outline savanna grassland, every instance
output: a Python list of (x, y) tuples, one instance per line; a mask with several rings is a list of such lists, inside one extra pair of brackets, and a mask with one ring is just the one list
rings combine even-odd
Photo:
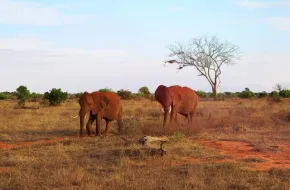
[[(109, 136), (79, 138), (79, 118), (72, 118), (78, 114), (79, 106), (75, 98), (58, 106), (42, 106), (38, 103), (28, 103), (27, 107), (40, 109), (15, 109), (17, 102), (13, 100), (0, 101), (0, 189), (123, 189), (273, 189), (286, 190), (290, 189), (290, 99), (285, 99), (281, 102), (274, 102), (269, 98), (252, 100), (232, 99), (221, 101), (203, 100), (199, 102), (198, 109), (193, 124), (179, 128), (162, 129), (163, 114), (157, 101), (143, 100), (123, 100), (124, 108), (124, 125), (125, 129), (122, 135), (118, 135), (116, 121)], [(167, 152), (164, 156), (160, 156), (157, 150), (160, 145), (153, 145), (149, 148), (144, 148), (136, 141), (144, 135), (159, 136), (167, 135), (171, 141), (165, 145)], [(179, 121), (185, 125), (185, 120), (180, 116)]]

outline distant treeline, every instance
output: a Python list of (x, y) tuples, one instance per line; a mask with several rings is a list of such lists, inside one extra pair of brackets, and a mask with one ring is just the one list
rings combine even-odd
[[(30, 92), (26, 86), (21, 85), (13, 92), (4, 91), (6, 92), (0, 92), (0, 100), (13, 99), (17, 99), (20, 105), (24, 106), (25, 101), (41, 101), (44, 103), (51, 105), (57, 105), (69, 99), (79, 98), (83, 92), (76, 93), (72, 93), (64, 92), (61, 89), (53, 88), (49, 91), (43, 94), (34, 92), (30, 93)], [(252, 92), (249, 88), (245, 88), (242, 92), (224, 92), (218, 93), (218, 99), (237, 98), (249, 99), (256, 98), (264, 98), (268, 97), (272, 98), (277, 101), (279, 101), (283, 98), (290, 98), (290, 89), (283, 89), (270, 92), (262, 91), (264, 92)], [(126, 89), (121, 89), (117, 91), (113, 91), (112, 89), (108, 88), (102, 88), (97, 91), (104, 92), (111, 92), (115, 93), (123, 99), (125, 100), (136, 99), (134, 100), (149, 99), (154, 100), (154, 96), (152, 92), (149, 91), (148, 87), (144, 86), (139, 89), (137, 93), (134, 93)], [(214, 95), (210, 92), (206, 92), (198, 90), (196, 91), (198, 95), (201, 99), (206, 98), (212, 98)]]

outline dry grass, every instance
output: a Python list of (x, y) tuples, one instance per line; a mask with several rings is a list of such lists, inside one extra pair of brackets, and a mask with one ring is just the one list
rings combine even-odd
[[(147, 100), (137, 101), (124, 101), (124, 119), (125, 131), (122, 136), (130, 140), (136, 140), (143, 135), (168, 135), (172, 141), (164, 147), (167, 149), (167, 155), (161, 157), (151, 149), (143, 149), (137, 144), (126, 144), (116, 133), (116, 125), (114, 121), (113, 133), (107, 137), (77, 138), (79, 130), (79, 120), (71, 118), (77, 114), (79, 108), (76, 99), (57, 107), (42, 107), (36, 103), (30, 103), (29, 107), (40, 107), (40, 109), (14, 109), (15, 101), (0, 101), (0, 142), (11, 143), (17, 143), (70, 136), (76, 136), (48, 145), (37, 145), (29, 147), (21, 147), (10, 150), (0, 150), (0, 168), (9, 168), (8, 172), (0, 172), (0, 189), (290, 189), (290, 170), (273, 169), (265, 172), (250, 171), (242, 169), (238, 163), (182, 163), (179, 158), (189, 156), (202, 159), (223, 158), (220, 154), (212, 149), (201, 146), (197, 141), (201, 139), (228, 140), (246, 141), (254, 145), (258, 151), (273, 151), (273, 145), (278, 143), (290, 143), (290, 124), (288, 117), (290, 110), (290, 101), (285, 99), (283, 103), (275, 103), (267, 99), (255, 100), (201, 101), (193, 124), (189, 126), (185, 125), (180, 129), (173, 127), (164, 131), (162, 125), (163, 115), (157, 102)], [(263, 162), (257, 158), (251, 157), (243, 162)], [(184, 117), (179, 116), (180, 123), (185, 123)]]

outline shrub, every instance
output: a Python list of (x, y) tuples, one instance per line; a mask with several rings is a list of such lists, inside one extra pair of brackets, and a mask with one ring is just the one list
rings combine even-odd
[(122, 90), (117, 91), (117, 95), (121, 97), (123, 99), (127, 100), (132, 98), (132, 92), (128, 90), (120, 89)]
[(35, 102), (41, 100), (42, 96), (42, 94), (38, 93), (33, 93), (35, 92), (31, 93), (29, 98), (31, 102), (32, 101)]
[(255, 94), (248, 89), (250, 88), (245, 88), (245, 90), (240, 93), (239, 96), (241, 98), (245, 98), (243, 99), (250, 98), (254, 98), (255, 96)]
[(17, 97), (18, 101), (18, 104), (22, 107), (26, 106), (25, 105), (25, 101), (27, 101), (30, 95), (30, 91), (28, 90), (26, 86), (20, 85), (22, 86), (19, 86), (16, 90)]
[(284, 98), (290, 98), (290, 90), (281, 90), (279, 93), (280, 96)]
[(264, 91), (262, 92), (257, 93), (257, 97), (260, 98), (264, 98), (268, 96), (268, 93)]
[(208, 94), (206, 92), (198, 90), (197, 92), (196, 90), (197, 95), (201, 98), (209, 97), (208, 96)]
[(4, 93), (0, 93), (0, 100), (5, 100), (9, 98), (9, 96), (8, 95)]
[(224, 92), (225, 97), (229, 98), (234, 97), (235, 94), (231, 92)]
[(109, 88), (103, 88), (98, 90), (100, 92), (114, 92), (113, 89)]
[(44, 99), (48, 100), (49, 104), (52, 105), (58, 105), (63, 102), (67, 100), (68, 96), (68, 93), (66, 92), (62, 92), (60, 88), (59, 89), (53, 88), (49, 91), (51, 92), (45, 92), (44, 95)]
[(138, 94), (144, 95), (143, 96), (143, 97), (147, 97), (150, 96), (151, 93), (150, 92), (148, 88), (149, 87), (144, 86), (139, 89)]
[(137, 100), (142, 100), (145, 96), (144, 95), (140, 93), (135, 93), (137, 94), (132, 94), (131, 97), (132, 99)]
[(81, 92), (77, 93), (75, 93), (74, 96), (75, 98), (79, 99), (83, 93)]
[(273, 91), (270, 93), (270, 97), (272, 97), (273, 101), (277, 102), (281, 102), (282, 100), (282, 99), (278, 92), (277, 91)]

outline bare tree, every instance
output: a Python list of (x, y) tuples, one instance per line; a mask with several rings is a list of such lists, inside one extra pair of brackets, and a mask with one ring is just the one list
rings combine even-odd
[(169, 56), (175, 58), (171, 60), (166, 61), (164, 63), (177, 64), (179, 70), (183, 69), (184, 67), (191, 66), (195, 67), (199, 73), (199, 76), (204, 76), (210, 84), (211, 86), (214, 97), (217, 98), (217, 88), (220, 84), (220, 76), (222, 72), (222, 65), (230, 65), (234, 64), (236, 60), (240, 59), (239, 49), (237, 46), (227, 42), (222, 42), (215, 36), (207, 37), (209, 36), (203, 36), (192, 39), (188, 44), (179, 43), (177, 42), (166, 47), (172, 52)]
[(275, 90), (279, 92), (283, 90), (288, 90), (289, 89), (289, 85), (285, 84), (286, 85), (279, 84), (281, 83), (276, 83), (274, 87), (273, 86), (274, 90)]

